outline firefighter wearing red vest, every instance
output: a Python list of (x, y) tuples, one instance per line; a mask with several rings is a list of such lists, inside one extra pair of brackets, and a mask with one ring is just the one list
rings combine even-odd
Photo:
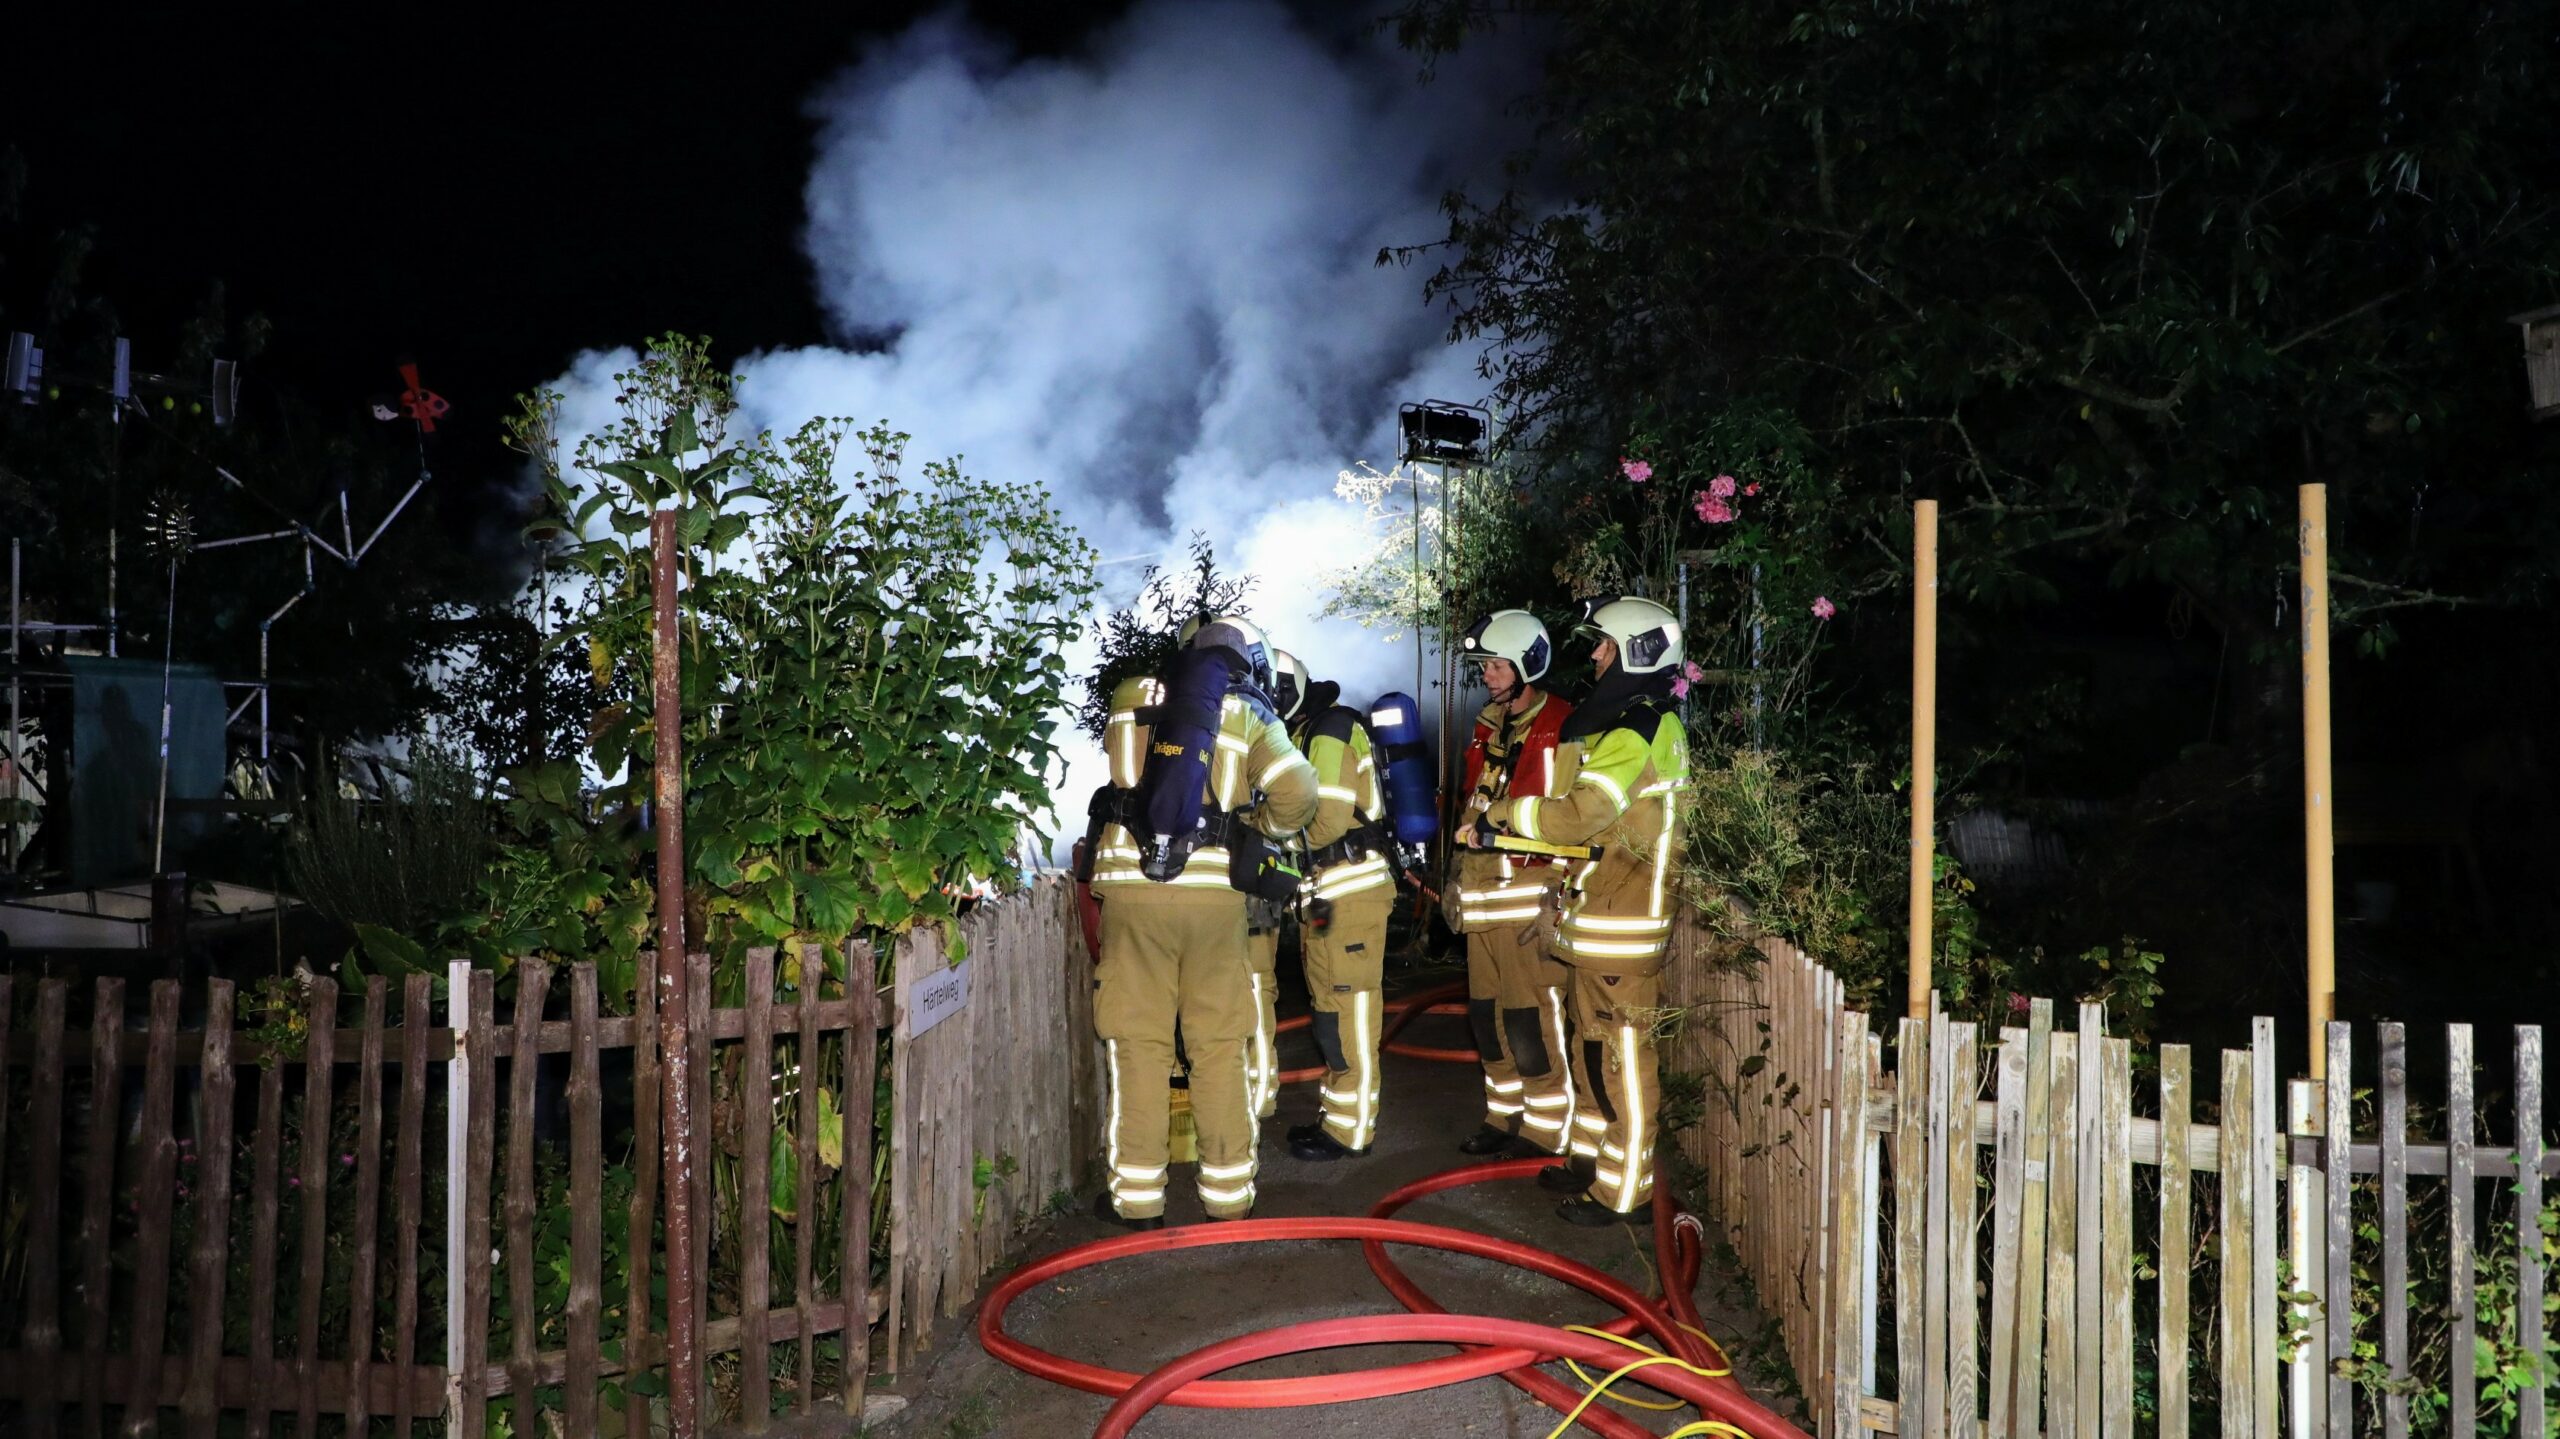
[(1174, 1072), (1176, 1023), (1189, 1059), (1190, 1091), (1198, 1138), (1197, 1192), (1210, 1219), (1242, 1219), (1254, 1207), (1258, 1130), (1248, 1087), (1247, 1051), (1254, 1037), (1256, 1005), (1250, 989), (1246, 905), (1231, 844), (1256, 853), (1251, 831), (1274, 838), (1295, 835), (1314, 817), (1318, 795), (1315, 775), (1266, 699), (1273, 684), (1267, 642), (1250, 622), (1227, 616), (1199, 627), (1187, 648), (1233, 650), (1251, 674), (1213, 704), (1217, 723), (1200, 810), (1204, 824), (1176, 870), (1160, 881), (1145, 872), (1152, 860), (1130, 828), (1113, 792), (1136, 791), (1160, 736), (1151, 717), (1183, 697), (1155, 679), (1129, 680), (1116, 689), (1105, 736), (1112, 783), (1095, 801), (1094, 889), (1102, 899), (1101, 956), (1096, 973), (1095, 1024), (1105, 1046), (1110, 1105), (1106, 1129), (1108, 1185), (1096, 1213), (1137, 1229), (1162, 1228), (1169, 1162), (1169, 1075)]
[[(1481, 1128), (1458, 1147), (1467, 1155), (1566, 1155), (1576, 1135), (1576, 1092), (1568, 1059), (1567, 1010), (1570, 971), (1549, 953), (1546, 905), (1564, 876), (1545, 858), (1464, 851), (1458, 857), (1454, 927), (1467, 936), (1469, 1017), (1484, 1070), (1485, 1112)], [(1467, 800), (1460, 829), (1496, 803), (1551, 793), (1557, 736), (1574, 706), (1538, 687), (1549, 668), (1553, 650), (1543, 624), (1526, 611), (1508, 608), (1481, 619), (1465, 636), (1461, 660), (1479, 670), (1492, 701), (1478, 715), (1466, 761)], [(1599, 1141), (1596, 1119), (1585, 1138), (1588, 1154), (1597, 1158)]]
[(1379, 1049), (1383, 1019), (1382, 966), (1395, 889), (1385, 796), (1371, 733), (1359, 711), (1339, 703), (1340, 686), (1328, 681), (1308, 681), (1301, 671), (1302, 692), (1291, 736), (1317, 772), (1319, 804), (1305, 835), (1307, 867), (1300, 936), (1311, 1007), (1311, 1032), (1327, 1067), (1319, 1086), (1320, 1115), (1315, 1122), (1289, 1130), (1290, 1153), (1302, 1161), (1327, 1162), (1367, 1155), (1375, 1138), (1380, 1109)]
[(1554, 949), (1571, 969), (1575, 1083), (1604, 1121), (1597, 1160), (1575, 1158), (1541, 1172), (1543, 1186), (1580, 1196), (1564, 1201), (1558, 1214), (1578, 1225), (1597, 1226), (1650, 1215), (1660, 1103), (1654, 1031), (1662, 1016), (1660, 979), (1673, 920), (1673, 868), (1680, 856), (1679, 795), (1688, 782), (1687, 740), (1670, 691), (1683, 659), (1681, 627), (1669, 609), (1648, 599), (1624, 597), (1589, 602), (1577, 633), (1595, 639), (1595, 688), (1560, 730), (1555, 783), (1547, 797), (1511, 796), (1491, 803), (1482, 818), (1493, 830), (1551, 843), (1598, 846), (1597, 856), (1575, 864)]

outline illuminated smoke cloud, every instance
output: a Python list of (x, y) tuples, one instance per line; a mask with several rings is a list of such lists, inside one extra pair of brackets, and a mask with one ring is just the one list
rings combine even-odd
[[(892, 421), (919, 456), (962, 452), (973, 474), (1042, 483), (1105, 557), (1171, 554), (1195, 528), (1213, 539), (1223, 567), (1257, 573), (1254, 607), (1277, 639), (1358, 698), (1411, 681), (1411, 655), (1346, 622), (1317, 623), (1322, 572), (1342, 562), (1354, 511), (1331, 495), (1336, 473), (1356, 461), (1392, 462), (1392, 414), (1399, 399), (1474, 397), (1473, 356), (1442, 344), (1443, 316), (1421, 305), (1417, 271), (1375, 266), (1378, 249), (1439, 234), (1438, 197), (1484, 170), (1508, 140), (1498, 113), (1519, 77), (1484, 72), (1503, 60), (1475, 55), (1418, 85), (1414, 61), (1380, 36), (1312, 30), (1279, 4), (1172, 1), (1140, 8), (1070, 59), (1023, 60), (951, 18), (924, 23), (864, 57), (812, 102), (822, 129), (808, 191), (807, 249), (836, 346), (752, 354), (740, 365), (746, 421), (781, 431), (816, 413)], [(617, 357), (583, 356), (567, 381), (572, 419)], [(1062, 810), (1079, 815), (1095, 766), (1079, 761), (1060, 790)], [(1126, 597), (1142, 565), (1106, 569), (1112, 599)]]

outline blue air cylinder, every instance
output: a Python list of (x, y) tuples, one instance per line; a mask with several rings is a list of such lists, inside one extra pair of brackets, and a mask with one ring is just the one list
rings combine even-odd
[(1439, 823), (1435, 798), (1434, 767), (1426, 750), (1418, 703), (1406, 693), (1392, 692), (1377, 699), (1370, 708), (1369, 725), (1384, 759), (1384, 786), (1394, 837), (1399, 845), (1424, 846), (1436, 839)]
[(1129, 826), (1141, 848), (1141, 870), (1150, 881), (1169, 882), (1182, 871), (1198, 841), (1204, 798), (1222, 724), (1223, 702), (1242, 661), (1224, 648), (1183, 651), (1173, 668), (1137, 786), (1135, 822)]

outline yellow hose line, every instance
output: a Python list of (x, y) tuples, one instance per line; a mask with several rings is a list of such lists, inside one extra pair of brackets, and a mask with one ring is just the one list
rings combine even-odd
[[(1659, 1351), (1637, 1340), (1605, 1330), (1587, 1326), (1568, 1325), (1563, 1327), (1569, 1332), (1600, 1338), (1650, 1356), (1662, 1357)], [(1614, 1403), (1630, 1407), (1656, 1411), (1672, 1411), (1688, 1407), (1684, 1401), (1649, 1401), (1613, 1393), (1606, 1396)], [(1563, 1361), (1588, 1390), (1601, 1383), (1572, 1359), (1566, 1357)], [(1730, 1370), (1697, 1370), (1684, 1366), (1706, 1377), (1725, 1377)]]
[(1721, 1421), (1699, 1420), (1672, 1432), (1666, 1439), (1682, 1439), (1686, 1436), (1721, 1435), (1732, 1436), (1736, 1439), (1756, 1439), (1746, 1431)]
[(1545, 1438), (1560, 1439), (1572, 1429), (1581, 1415), (1619, 1380), (1630, 1374), (1649, 1367), (1667, 1364), (1687, 1368), (1695, 1368), (1676, 1358), (1664, 1354), (1634, 1360), (1608, 1375), (1600, 1384), (1583, 1398)]

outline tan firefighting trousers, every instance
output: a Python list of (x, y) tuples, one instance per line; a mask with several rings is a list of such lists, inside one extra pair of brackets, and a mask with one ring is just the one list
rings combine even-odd
[(1276, 974), (1281, 935), (1278, 929), (1248, 934), (1249, 983), (1254, 1005), (1254, 1031), (1247, 1050), (1248, 1095), (1257, 1119), (1268, 1119), (1275, 1114), (1278, 1094)]
[[(1535, 921), (1489, 927), (1467, 935), (1470, 1015), (1485, 1073), (1485, 1124), (1518, 1133), (1552, 1153), (1564, 1154), (1575, 1129), (1578, 1080), (1567, 1058), (1570, 969), (1548, 952), (1552, 926)], [(1597, 1119), (1582, 1153), (1597, 1154)]]
[(1212, 1217), (1239, 1217), (1253, 1208), (1257, 1127), (1248, 1092), (1247, 1053), (1255, 1028), (1243, 895), (1230, 891), (1112, 885), (1102, 905), (1102, 957), (1096, 973), (1095, 1027), (1105, 1046), (1109, 1101), (1106, 1135), (1110, 1190), (1118, 1213), (1128, 1219), (1162, 1215), (1168, 1170), (1168, 1076), (1174, 1072), (1177, 1017), (1190, 1066), (1190, 1098), (1199, 1139), (1198, 1194)]
[(1597, 1138), (1597, 1179), (1589, 1191), (1590, 1197), (1623, 1213), (1640, 1208), (1651, 1199), (1660, 1098), (1654, 1028), (1660, 1012), (1660, 975), (1615, 975), (1575, 968), (1571, 980), (1571, 1006), (1579, 1043), (1572, 1050), (1576, 1085), (1601, 1122), (1590, 1131)]
[(1320, 1085), (1321, 1124), (1334, 1140), (1352, 1150), (1368, 1149), (1375, 1136), (1380, 1104), (1379, 1047), (1382, 1024), (1382, 968), (1389, 918), (1396, 896), (1391, 886), (1361, 891), (1334, 902), (1331, 920), (1326, 926), (1301, 925), (1301, 943), (1317, 1042), (1329, 1070)]

